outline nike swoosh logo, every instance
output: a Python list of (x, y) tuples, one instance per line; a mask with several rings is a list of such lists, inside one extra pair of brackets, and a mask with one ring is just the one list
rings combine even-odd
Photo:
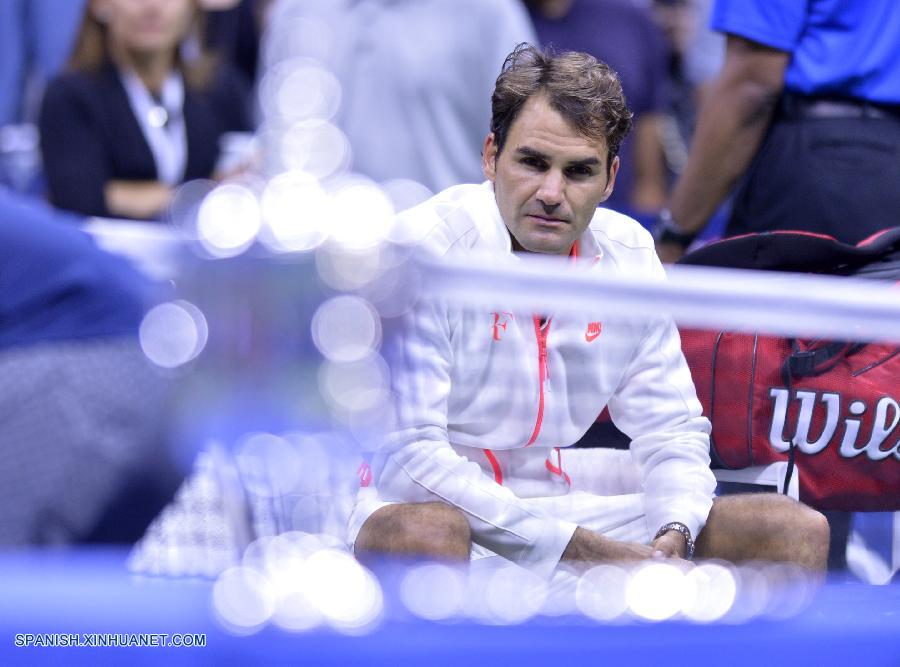
[(591, 342), (600, 336), (600, 332), (586, 332), (585, 335), (585, 339), (587, 342)]

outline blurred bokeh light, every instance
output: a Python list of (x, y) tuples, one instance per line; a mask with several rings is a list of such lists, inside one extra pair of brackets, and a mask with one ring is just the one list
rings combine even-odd
[(183, 300), (161, 303), (149, 310), (142, 320), (139, 331), (139, 339), (141, 347), (146, 357), (159, 367), (170, 369), (184, 365), (198, 356), (205, 347), (208, 337), (208, 326), (203, 314), (195, 305)]
[(204, 249), (214, 257), (229, 257), (239, 254), (248, 248), (255, 240), (261, 225), (261, 214), (259, 202), (256, 196), (249, 188), (236, 184), (225, 184), (212, 191), (203, 201), (199, 209), (197, 221), (197, 231), (199, 239)]
[(381, 342), (381, 324), (377, 312), (366, 300), (353, 296), (346, 295), (333, 298), (322, 304), (314, 314), (311, 326), (313, 341), (318, 349), (326, 359), (337, 362), (353, 362), (363, 360), (379, 349)]

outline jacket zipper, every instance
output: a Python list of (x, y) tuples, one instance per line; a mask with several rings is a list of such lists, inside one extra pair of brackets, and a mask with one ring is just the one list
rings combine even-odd
[(551, 320), (548, 318), (544, 327), (541, 327), (541, 317), (536, 315), (533, 318), (538, 345), (539, 363), (539, 394), (537, 418), (533, 432), (529, 440), (525, 445), (526, 447), (534, 444), (539, 434), (541, 427), (543, 418), (545, 398), (545, 384), (548, 374), (548, 368), (547, 337), (549, 330)]
[[(539, 396), (538, 409), (535, 426), (532, 434), (525, 447), (533, 445), (539, 434), (542, 424), (545, 399), (545, 383), (549, 376), (547, 344), (547, 338), (552, 318), (548, 318), (543, 329), (541, 325), (541, 317), (534, 314), (533, 319), (538, 344), (539, 362)], [(570, 250), (570, 256), (576, 261), (580, 252), (580, 242), (576, 240)]]

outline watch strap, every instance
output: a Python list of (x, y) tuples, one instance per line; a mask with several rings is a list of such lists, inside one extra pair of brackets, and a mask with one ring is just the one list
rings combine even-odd
[(654, 536), (654, 540), (660, 537), (671, 530), (678, 532), (684, 537), (686, 549), (685, 552), (685, 559), (690, 560), (693, 558), (695, 547), (693, 539), (689, 528), (684, 524), (680, 522), (669, 522), (661, 527)]
[(658, 243), (673, 243), (685, 248), (691, 245), (698, 235), (697, 233), (684, 231), (676, 223), (668, 209), (662, 209), (658, 215), (652, 231), (653, 238)]

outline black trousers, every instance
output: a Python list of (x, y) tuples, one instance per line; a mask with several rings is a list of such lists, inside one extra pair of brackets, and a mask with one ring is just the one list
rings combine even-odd
[(727, 236), (756, 232), (791, 229), (828, 234), (848, 243), (857, 243), (879, 230), (900, 225), (900, 112), (882, 117), (816, 117), (815, 110), (787, 110), (783, 104), (735, 196), (731, 218), (726, 229)]

